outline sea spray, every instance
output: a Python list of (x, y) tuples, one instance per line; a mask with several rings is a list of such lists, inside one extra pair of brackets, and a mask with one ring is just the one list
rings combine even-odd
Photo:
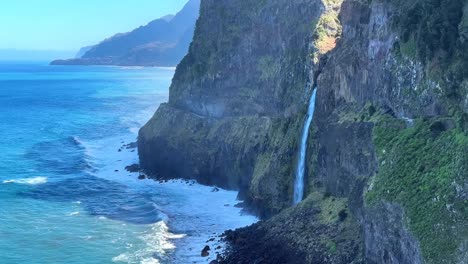
[(304, 182), (305, 166), (307, 150), (307, 143), (309, 134), (310, 126), (312, 122), (315, 108), (316, 93), (317, 89), (314, 89), (311, 97), (309, 102), (309, 106), (305, 123), (303, 128), (302, 137), (300, 142), (299, 153), (299, 157), (296, 171), (296, 175), (294, 187), (294, 195), (293, 199), (294, 204), (297, 204), (303, 200), (304, 192)]

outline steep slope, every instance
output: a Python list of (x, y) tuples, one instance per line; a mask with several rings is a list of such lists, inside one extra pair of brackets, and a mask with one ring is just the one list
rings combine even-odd
[[(389, 2), (374, 1), (364, 4), (360, 1), (346, 1), (342, 8), (343, 38), (332, 53), (318, 81), (317, 128), (316, 141), (322, 145), (315, 146), (318, 151), (313, 183), (324, 185), (327, 191), (339, 197), (350, 197), (350, 203), (362, 226), (366, 247), (366, 257), (371, 263), (466, 263), (468, 235), (468, 202), (466, 198), (468, 183), (466, 146), (468, 142), (466, 100), (468, 93), (466, 86), (468, 78), (466, 52), (468, 48), (458, 31), (462, 27), (463, 7), (468, 1), (419, 0), (411, 4), (405, 1), (394, 0)], [(355, 142), (368, 143), (355, 146)]]
[(200, 17), (189, 53), (178, 66), (170, 91), (170, 103), (162, 105), (156, 114), (140, 132), (139, 147), (141, 165), (148, 173), (161, 178), (179, 177), (196, 179), (202, 183), (240, 190), (242, 197), (263, 215), (271, 215), (290, 205), (293, 185), (293, 166), (289, 159), (295, 155), (298, 137), (303, 117), (312, 88), (309, 84), (311, 78), (310, 63), (308, 57), (313, 28), (323, 8), (321, 1), (311, 0), (296, 1), (286, 4), (284, 0), (239, 2), (206, 0), (202, 2)]
[[(241, 2), (204, 0), (193, 43), (188, 54), (178, 68), (171, 87), (170, 102), (161, 107), (150, 122), (140, 131), (139, 149), (142, 168), (155, 177), (164, 178), (180, 177), (196, 179), (203, 183), (238, 189), (248, 208), (269, 219), (247, 228), (227, 232), (226, 239), (231, 245), (229, 253), (221, 263), (468, 263), (468, 154), (468, 98), (467, 45), (468, 5), (466, 0), (366, 1), (359, 0), (247, 1)], [(309, 139), (306, 198), (299, 206), (290, 208), (298, 146), (309, 97), (314, 86), (318, 87), (315, 115)]]
[(190, 0), (179, 13), (174, 16), (167, 16), (153, 21), (146, 25), (127, 33), (119, 34), (107, 39), (92, 47), (83, 55), (77, 59), (52, 61), (52, 64), (76, 65), (120, 65), (151, 66), (173, 66), (177, 65), (186, 53), (192, 39), (196, 21), (199, 15), (200, 0)]

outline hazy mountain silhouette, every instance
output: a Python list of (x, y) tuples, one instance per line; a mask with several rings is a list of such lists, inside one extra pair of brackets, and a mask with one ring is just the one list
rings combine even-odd
[(57, 60), (50, 63), (57, 65), (114, 65), (137, 66), (173, 66), (177, 65), (187, 52), (193, 36), (196, 21), (199, 15), (200, 0), (190, 0), (176, 16), (170, 15), (155, 20), (128, 33), (120, 33), (113, 36), (92, 47), (84, 47), (77, 55), (78, 58), (66, 60)]

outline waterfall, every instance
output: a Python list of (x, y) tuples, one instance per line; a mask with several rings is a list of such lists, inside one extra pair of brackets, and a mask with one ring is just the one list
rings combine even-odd
[(309, 106), (305, 123), (303, 129), (302, 134), (302, 138), (300, 143), (298, 164), (297, 165), (295, 182), (294, 187), (294, 204), (298, 204), (303, 200), (304, 192), (304, 179), (306, 158), (307, 148), (307, 142), (309, 135), (310, 126), (312, 122), (315, 108), (316, 94), (317, 88), (315, 88), (310, 99)]

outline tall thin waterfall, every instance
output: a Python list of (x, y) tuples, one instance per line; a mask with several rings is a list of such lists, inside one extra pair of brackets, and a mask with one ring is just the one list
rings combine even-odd
[(300, 144), (299, 157), (296, 171), (296, 175), (294, 187), (294, 204), (298, 204), (303, 200), (304, 192), (304, 180), (305, 168), (307, 149), (307, 143), (309, 135), (310, 126), (312, 122), (315, 108), (316, 94), (317, 88), (315, 88), (310, 99), (309, 105), (306, 122), (305, 122), (302, 133), (302, 138)]

